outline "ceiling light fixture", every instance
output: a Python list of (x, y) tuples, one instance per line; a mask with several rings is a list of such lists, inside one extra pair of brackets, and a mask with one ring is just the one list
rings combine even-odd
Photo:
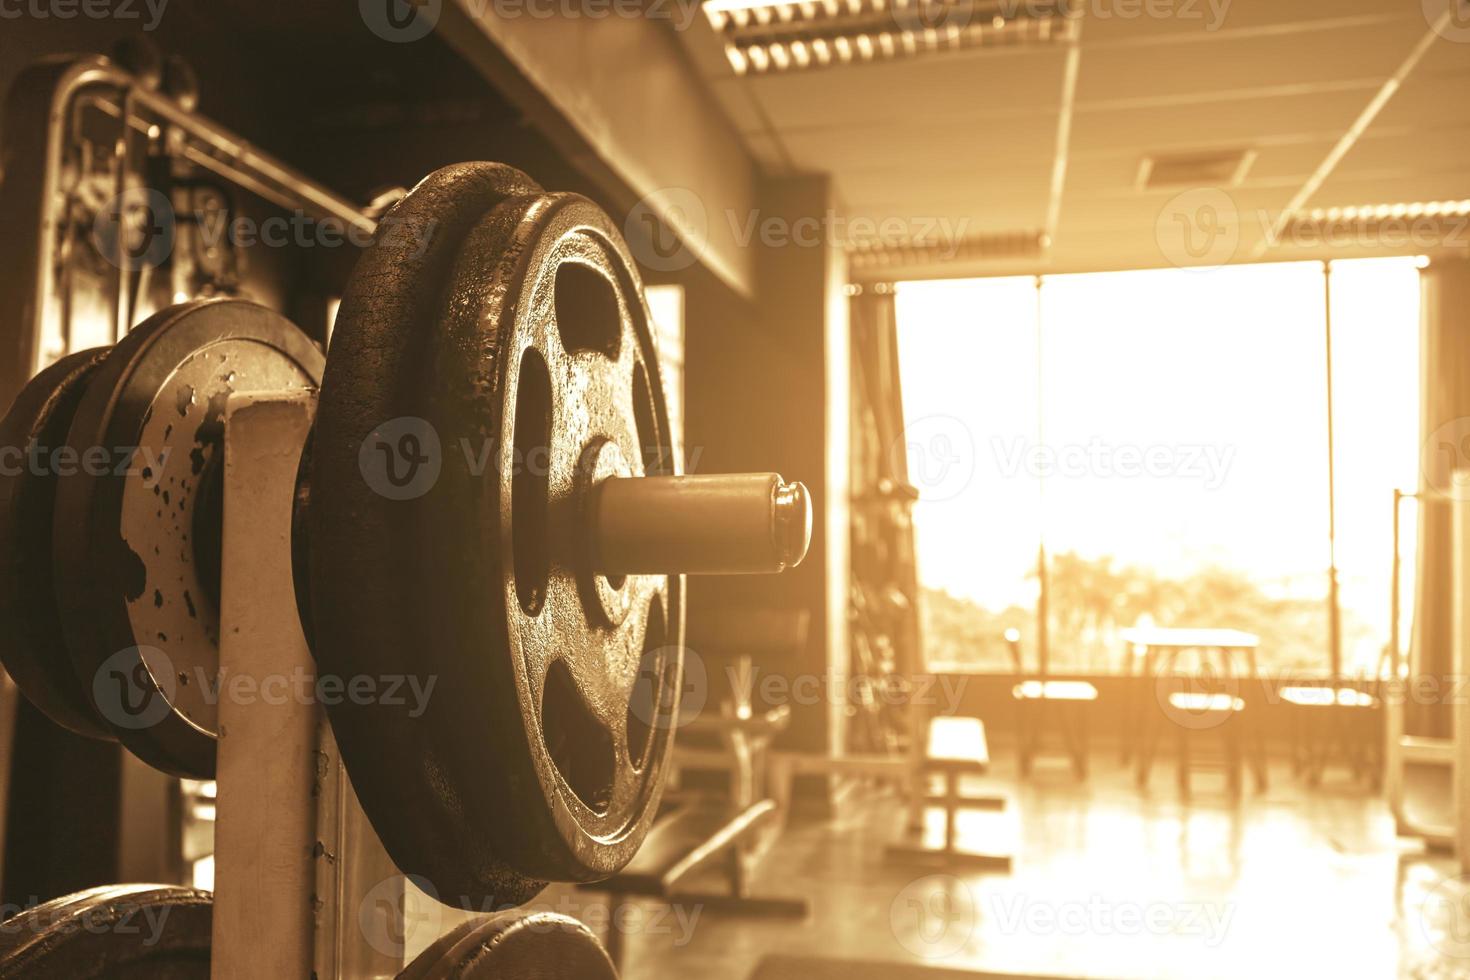
[(956, 49), (1062, 43), (1074, 39), (1081, 0), (1031, 0), (1023, 5), (1011, 0), (706, 0), (702, 7), (712, 28), (721, 36), (730, 65), (737, 75), (810, 69), (913, 57)]
[(1270, 242), (1290, 246), (1383, 249), (1454, 247), (1463, 251), (1466, 222), (1470, 217), (1470, 200), (1382, 203), (1373, 205), (1317, 207), (1289, 218)]
[(1040, 230), (1003, 232), (974, 235), (948, 242), (924, 241), (895, 241), (878, 238), (854, 241), (846, 248), (852, 272), (861, 273), (905, 267), (967, 262), (1027, 259), (1041, 257), (1048, 245), (1047, 236)]
[(1424, 202), (1406, 202), (1339, 208), (1313, 208), (1296, 220), (1315, 223), (1349, 221), (1418, 219), (1423, 217), (1438, 218), (1453, 218), (1470, 216), (1470, 200)]

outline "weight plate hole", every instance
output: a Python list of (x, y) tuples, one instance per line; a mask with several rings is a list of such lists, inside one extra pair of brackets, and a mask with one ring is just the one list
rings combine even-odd
[(612, 285), (606, 278), (589, 267), (573, 262), (566, 262), (557, 267), (554, 296), (558, 331), (564, 348), (568, 351), (593, 351), (617, 358), (622, 332), (622, 322), (617, 298)]
[(540, 353), (528, 347), (521, 359), (515, 409), (514, 436), (515, 467), (512, 478), (512, 550), (517, 597), (526, 615), (537, 616), (546, 597), (549, 571), (548, 513), (550, 440), (552, 420), (551, 387), (548, 368)]
[(542, 696), (541, 717), (544, 740), (551, 758), (567, 784), (581, 801), (594, 812), (605, 814), (610, 806), (616, 766), (614, 744), (610, 734), (596, 719), (586, 704), (565, 661), (558, 659), (548, 669)]
[(669, 709), (662, 699), (670, 693), (665, 683), (664, 673), (667, 667), (666, 633), (662, 600), (656, 596), (651, 604), (639, 671), (631, 695), (627, 715), (627, 741), (630, 760), (635, 769), (642, 770), (648, 756), (652, 734), (655, 728), (673, 721), (661, 714)]

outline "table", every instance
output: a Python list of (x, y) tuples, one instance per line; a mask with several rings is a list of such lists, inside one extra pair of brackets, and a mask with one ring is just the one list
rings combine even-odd
[[(1254, 680), (1259, 676), (1255, 652), (1261, 641), (1256, 634), (1229, 628), (1187, 628), (1137, 627), (1120, 631), (1120, 636), (1131, 648), (1127, 660), (1128, 676), (1134, 675), (1133, 664), (1141, 653), (1142, 664), (1137, 676), (1146, 680), (1173, 675), (1181, 654), (1192, 650), (1201, 655), (1201, 667), (1208, 667), (1213, 660), (1222, 678), (1235, 678), (1234, 660), (1237, 654), (1243, 654), (1245, 662), (1244, 678)], [(1232, 717), (1244, 711), (1246, 704), (1234, 691), (1169, 692), (1168, 706), (1192, 714), (1218, 713)], [(1145, 785), (1158, 733), (1159, 719), (1150, 724), (1145, 741), (1140, 741), (1141, 731), (1132, 727), (1124, 734), (1123, 761), (1128, 763), (1138, 753), (1138, 782)], [(1232, 791), (1238, 786), (1239, 747), (1232, 727), (1228, 731), (1227, 752), (1230, 756)], [(1256, 731), (1254, 767), (1258, 786), (1263, 789), (1266, 782), (1263, 740)], [(1180, 727), (1180, 785), (1187, 789), (1187, 733)], [(1143, 717), (1154, 717), (1146, 703), (1147, 693), (1139, 692), (1136, 707)], [(1211, 723), (1200, 728), (1216, 727)]]
[(1157, 672), (1152, 660), (1156, 651), (1164, 654), (1171, 668), (1181, 652), (1192, 650), (1204, 653), (1215, 652), (1227, 657), (1238, 651), (1245, 653), (1248, 669), (1248, 676), (1254, 678), (1257, 674), (1255, 651), (1261, 642), (1256, 634), (1230, 628), (1176, 628), (1138, 627), (1121, 630), (1120, 637), (1135, 650), (1142, 649), (1145, 660), (1145, 673), (1156, 677)]

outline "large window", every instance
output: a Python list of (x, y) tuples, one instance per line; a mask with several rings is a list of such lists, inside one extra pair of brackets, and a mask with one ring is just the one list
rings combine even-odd
[[(1007, 668), (1003, 630), (1018, 627), (1030, 658), (1040, 640), (1036, 612), (1044, 577), (1050, 662), (1058, 670), (1108, 671), (1122, 663), (1121, 629), (1138, 624), (1240, 628), (1260, 635), (1262, 668), (1324, 672), (1329, 667), (1329, 511), (1327, 357), (1323, 268), (1318, 262), (1230, 267), (1206, 273), (1180, 270), (902, 284), (897, 291), (901, 362), (912, 476), (922, 495), (915, 513), (929, 660)], [(1372, 670), (1387, 635), (1391, 489), (1416, 482), (1418, 276), (1411, 259), (1340, 262), (1332, 266), (1335, 498), (1343, 665), (1348, 673)]]

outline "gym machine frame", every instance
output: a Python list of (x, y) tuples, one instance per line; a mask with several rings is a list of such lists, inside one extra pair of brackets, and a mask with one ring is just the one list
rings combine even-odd
[[(1401, 693), (1390, 690), (1384, 698), (1385, 721), (1384, 788), (1399, 836), (1420, 837), (1428, 848), (1453, 852), (1462, 873), (1470, 873), (1470, 748), (1470, 704), (1459, 698), (1452, 706), (1452, 735), (1446, 738), (1405, 734), (1405, 713)], [(1462, 677), (1470, 673), (1470, 470), (1456, 470), (1451, 477), (1452, 493), (1393, 491), (1393, 534), (1388, 681), (1398, 687), (1410, 679), (1412, 668), (1401, 647), (1400, 552), (1401, 504), (1407, 498), (1425, 505), (1449, 505), (1451, 514), (1452, 555), (1451, 560), (1452, 589), (1451, 672)], [(1416, 824), (1405, 809), (1404, 766), (1411, 763), (1450, 767), (1452, 783), (1451, 798), (1452, 823), (1448, 827)]]
[[(212, 972), (215, 977), (275, 975), (372, 976), (389, 969), (395, 974), (417, 949), (404, 948), (401, 962), (350, 936), (356, 929), (347, 911), (357, 909), (371, 888), (411, 888), (389, 859), (357, 803), (321, 708), (286, 697), (285, 703), (246, 706), (221, 698), (221, 719), (230, 737), (220, 739), (216, 825), (216, 891)], [(62, 168), (73, 117), (81, 102), (117, 120), (122, 131), (167, 141), (172, 153), (281, 207), (370, 234), (378, 225), (373, 209), (362, 209), (193, 111), (194, 96), (158, 91), (104, 56), (46, 63), (22, 75), (12, 99), (23, 117), (7, 119), (8, 145), (41, 167), (11, 167), (7, 201), (21, 226), (33, 234), (10, 235), (16, 275), (7, 278), (27, 301), (11, 304), (28, 312), (21, 382), (66, 349), (71, 327), (58, 289), (58, 233), (61, 223), (54, 211), (63, 198)], [(277, 398), (246, 396), (232, 407), (226, 424), (227, 499), (223, 562), (229, 584), (222, 591), (221, 672), (260, 678), (268, 675), (314, 674), (289, 579), (291, 504), (299, 454), (279, 453), (279, 446), (300, 445), (307, 434), (315, 402), (297, 393)], [(400, 894), (370, 910), (385, 936), (411, 937), (404, 931), (405, 902), (431, 902), (427, 897)], [(127, 331), (131, 311), (124, 309), (124, 270), (114, 272), (113, 338)], [(123, 194), (136, 165), (132, 140), (120, 138), (116, 193)]]
[[(49, 362), (47, 324), (57, 326), (63, 344), (70, 344), (70, 327), (57, 286), (57, 235), (62, 223), (54, 212), (63, 196), (61, 180), (70, 123), (80, 101), (116, 119), (123, 132), (167, 141), (177, 156), (280, 207), (297, 210), (316, 220), (335, 220), (360, 233), (372, 234), (379, 214), (403, 195), (401, 191), (387, 193), (373, 206), (362, 208), (319, 184), (195, 111), (196, 94), (180, 93), (178, 98), (148, 85), (104, 56), (93, 56), (67, 61), (45, 62), (19, 75), (10, 99), (5, 138), (9, 157), (43, 162), (40, 167), (12, 166), (6, 176), (7, 209), (20, 227), (35, 228), (35, 233), (6, 236), (10, 244), (0, 243), (0, 255), (15, 274), (0, 281), (0, 295), (12, 309), (29, 311), (29, 338), (22, 348), (26, 358), (17, 386)], [(123, 269), (116, 270), (112, 339), (117, 339), (130, 326), (124, 300)], [(131, 139), (118, 140), (119, 167), (115, 193), (122, 196), (134, 164)]]

